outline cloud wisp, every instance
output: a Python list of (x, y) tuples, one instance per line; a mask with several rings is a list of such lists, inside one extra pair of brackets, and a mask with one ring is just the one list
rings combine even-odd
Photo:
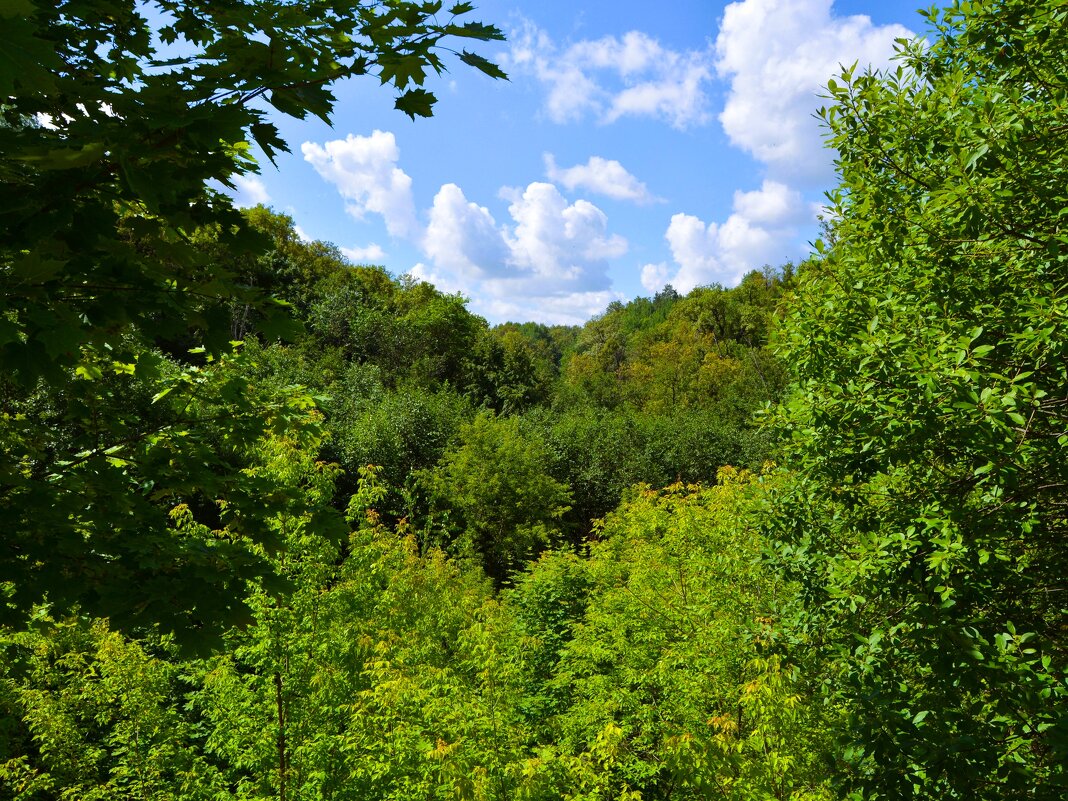
[(514, 70), (534, 76), (546, 91), (545, 110), (550, 119), (558, 123), (578, 121), (590, 117), (606, 125), (626, 117), (645, 117), (658, 119), (677, 129), (685, 129), (705, 123), (710, 117), (706, 85), (714, 75), (711, 53), (704, 51), (676, 51), (664, 46), (657, 40), (640, 31), (631, 31), (621, 37), (611, 36), (575, 42), (565, 47), (558, 46), (546, 32), (528, 21), (510, 36), (513, 43), (506, 60)]
[(386, 256), (386, 254), (382, 247), (375, 243), (372, 243), (366, 246), (346, 247), (338, 248), (345, 257), (355, 264), (380, 264)]
[(550, 180), (563, 186), (569, 190), (582, 189), (617, 200), (628, 201), (643, 205), (665, 201), (651, 193), (645, 184), (624, 168), (619, 161), (606, 159), (598, 156), (591, 156), (586, 163), (566, 168), (559, 167), (553, 155), (547, 152), (543, 157), (546, 169), (546, 175)]

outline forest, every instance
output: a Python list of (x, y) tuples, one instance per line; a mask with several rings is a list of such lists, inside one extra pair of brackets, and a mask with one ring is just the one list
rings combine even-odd
[(615, 302), (582, 326), (486, 322), (459, 296), (377, 265), (351, 263), (334, 244), (301, 238), (292, 218), (266, 206), (237, 210), (223, 187), (256, 168), (252, 145), (268, 157), (288, 149), (271, 115), (331, 119), (336, 81), (376, 78), (411, 118), (433, 114), (435, 99), (422, 80), (453, 62), (503, 80), (500, 66), (465, 48), (504, 38), (465, 2), (155, 0), (169, 21), (157, 36), (187, 53), (157, 59), (143, 5), (129, 0), (6, 0), (0, 11), (0, 799), (362, 800), (831, 801), (1062, 799), (1068, 796), (1068, 11), (1065, 0), (961, 0), (924, 12), (925, 39), (900, 41), (893, 70), (846, 69), (828, 84), (821, 117), (839, 178), (810, 258), (751, 272), (740, 282)]

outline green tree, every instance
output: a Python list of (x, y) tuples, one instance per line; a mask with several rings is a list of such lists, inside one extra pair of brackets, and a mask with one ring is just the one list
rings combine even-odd
[[(267, 244), (208, 182), (231, 184), (234, 176), (254, 170), (253, 142), (269, 157), (286, 148), (267, 112), (331, 119), (333, 82), (351, 76), (370, 75), (397, 91), (397, 108), (411, 116), (431, 114), (434, 97), (423, 85), (428, 72), (444, 70), (442, 55), (455, 42), (501, 38), (494, 27), (460, 20), (473, 6), (457, 2), (440, 22), (441, 2), (302, 2), (75, 0), (47, 3), (13, 0), (0, 5), (0, 393), (0, 521), (6, 533), (0, 556), (0, 620), (19, 621), (40, 600), (110, 616), (117, 626), (163, 619), (188, 630), (215, 631), (244, 614), (239, 591), (243, 566), (262, 567), (244, 548), (245, 537), (269, 539), (261, 502), (274, 496), (240, 471), (267, 427), (298, 424), (310, 409), (300, 393), (248, 394), (226, 359), (206, 369), (162, 375), (153, 343), (195, 343), (216, 357), (230, 349), (235, 307), (252, 303), (265, 336), (279, 333), (277, 305), (243, 282), (241, 268)], [(210, 536), (181, 536), (168, 520), (168, 509), (183, 502)], [(129, 382), (138, 381), (148, 398), (166, 398), (165, 412), (128, 404)], [(496, 78), (504, 73), (466, 49), (457, 58)], [(161, 23), (153, 32), (145, 15), (150, 10)], [(234, 260), (212, 257), (221, 250)]]
[[(399, 801), (438, 797), (512, 798), (521, 777), (515, 766), (521, 761), (525, 731), (518, 712), (516, 666), (508, 622), (480, 569), (463, 569), (434, 548), (421, 556), (410, 528), (386, 528), (374, 507), (385, 498), (374, 469), (366, 468), (348, 510), (354, 528), (344, 548), (315, 534), (301, 518), (278, 518), (290, 546), (278, 566), (296, 588), (282, 601), (256, 588), (253, 592), (256, 626), (230, 632), (228, 652), (192, 667), (197, 684), (187, 703), (201, 723), (203, 750), (241, 799), (335, 800), (392, 799)], [(301, 473), (313, 492), (328, 492), (331, 472), (283, 449), (263, 468)]]
[(834, 103), (823, 111), (838, 158), (842, 186), (832, 195), (831, 244), (803, 271), (780, 350), (800, 384), (784, 420), (794, 487), (780, 498), (769, 531), (787, 567), (804, 585), (804, 607), (793, 634), (826, 660), (827, 688), (853, 710), (841, 752), (845, 784), (865, 799), (1063, 799), (1068, 785), (1068, 649), (1063, 583), (1068, 571), (1064, 501), (1068, 475), (1065, 399), (1068, 374), (1068, 296), (1065, 292), (1068, 123), (1068, 6), (1059, 0), (975, 0), (930, 13), (930, 40), (901, 44), (897, 68), (881, 73), (847, 72), (828, 86)]
[(778, 271), (751, 272), (737, 288), (699, 287), (683, 298), (668, 286), (652, 300), (639, 297), (625, 305), (617, 301), (604, 314), (584, 326), (566, 358), (557, 396), (557, 406), (599, 405), (610, 409), (625, 406), (662, 415), (683, 408), (711, 408), (725, 419), (740, 425), (749, 425), (752, 413), (767, 401), (778, 401), (786, 382), (783, 369), (766, 348), (769, 331), (774, 327), (780, 300), (793, 281), (793, 266), (787, 265)]
[(527, 336), (515, 326), (500, 326), (486, 331), (477, 339), (473, 356), (469, 365), (468, 391), (488, 407), (501, 414), (516, 413), (545, 402), (550, 396), (555, 365), (546, 358), (544, 344)]
[[(492, 597), (492, 588), (480, 569), (463, 569), (435, 549), (421, 557), (410, 530), (386, 528), (374, 508), (385, 493), (368, 467), (347, 511), (355, 529), (345, 543), (321, 534), (308, 514), (280, 514), (269, 522), (286, 547), (267, 557), (293, 588), (282, 598), (255, 580), (247, 588), (254, 625), (228, 630), (225, 651), (203, 660), (181, 660), (171, 638), (150, 635), (136, 642), (108, 628), (106, 621), (69, 618), (55, 622), (40, 612), (30, 630), (0, 636), (0, 798), (40, 801), (57, 798), (111, 799), (157, 798), (309, 801), (449, 797), (513, 798), (524, 783), (527, 731), (521, 716), (518, 647), (510, 617)], [(280, 483), (299, 482), (307, 493), (329, 499), (338, 469), (315, 461), (309, 450), (281, 437), (264, 446), (254, 470)]]
[(460, 430), (458, 443), (445, 453), (438, 467), (427, 476), (434, 506), (446, 530), (459, 538), (458, 549), (481, 559), (489, 575), (500, 581), (552, 542), (560, 519), (570, 506), (571, 496), (568, 487), (547, 473), (547, 455), (543, 442), (523, 431), (518, 418), (498, 418), (484, 412)]
[[(20, 625), (34, 605), (47, 601), (59, 612), (78, 606), (89, 616), (108, 616), (115, 627), (129, 630), (155, 621), (181, 633), (185, 644), (212, 642), (226, 624), (247, 619), (243, 583), (268, 567), (261, 554), (245, 547), (252, 540), (272, 548), (279, 544), (266, 522), (273, 514), (314, 507), (295, 485), (276, 484), (248, 471), (265, 439), (283, 432), (305, 447), (317, 447), (322, 422), (304, 390), (254, 378), (249, 358), (240, 353), (207, 361), (202, 367), (182, 366), (146, 350), (131, 364), (98, 355), (86, 356), (62, 394), (47, 386), (9, 402), (2, 441), (8, 460), (2, 466), (6, 488), (0, 511), (7, 533), (0, 553), (2, 621)], [(322, 506), (316, 522), (329, 526), (335, 516)]]
[(409, 386), (393, 391), (375, 391), (359, 396), (347, 396), (343, 394), (350, 385), (340, 381), (330, 390), (335, 396), (323, 405), (330, 416), (326, 426), (333, 436), (325, 451), (350, 473), (342, 486), (349, 487), (359, 467), (374, 464), (381, 469), (380, 479), (388, 489), (388, 500), (379, 505), (379, 511), (398, 517), (411, 512), (401, 494), (414, 488), (416, 471), (433, 469), (442, 458), (448, 447), (454, 444), (464, 423), (470, 420), (474, 412), (464, 397), (447, 390), (433, 392)]

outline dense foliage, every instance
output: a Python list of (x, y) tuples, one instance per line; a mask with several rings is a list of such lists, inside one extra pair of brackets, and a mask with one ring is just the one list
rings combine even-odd
[[(500, 580), (509, 561), (515, 567), (550, 542), (581, 544), (593, 521), (613, 510), (630, 485), (713, 481), (718, 467), (727, 464), (758, 468), (771, 456), (771, 439), (754, 424), (752, 412), (782, 395), (786, 380), (782, 364), (767, 348), (768, 334), (793, 275), (792, 268), (751, 273), (737, 288), (701, 287), (682, 297), (669, 288), (655, 298), (615, 304), (581, 328), (510, 323), (493, 327), (467, 310), (464, 299), (369, 265), (350, 265), (332, 245), (300, 242), (289, 219), (259, 207), (246, 213), (252, 227), (272, 237), (273, 249), (241, 267), (249, 284), (272, 289), (289, 303), (303, 330), (290, 343), (272, 342), (249, 331), (244, 349), (262, 378), (283, 385), (300, 385), (319, 399), (327, 436), (320, 455), (342, 466), (339, 497), (354, 491), (359, 468), (374, 463), (388, 492), (379, 510), (392, 522), (407, 517), (424, 546), (457, 544), (452, 552), (486, 556), (486, 568)], [(697, 370), (700, 380), (673, 381), (666, 373)], [(244, 323), (256, 316), (235, 305), (234, 319)]]
[[(275, 565), (295, 586), (284, 601), (250, 587), (255, 625), (230, 633), (223, 654), (200, 661), (180, 661), (166, 639), (127, 640), (105, 624), (37, 617), (31, 630), (5, 637), (1, 701), (8, 726), (0, 735), (0, 776), (13, 797), (309, 799), (511, 798), (705, 798), (828, 797), (820, 769), (822, 739), (816, 709), (805, 703), (797, 673), (762, 651), (753, 620), (765, 616), (786, 588), (759, 565), (760, 538), (737, 517), (766, 490), (749, 476), (728, 470), (714, 489), (677, 485), (660, 492), (641, 488), (598, 527), (598, 539), (584, 559), (563, 551), (544, 555), (519, 576), (516, 585), (498, 598), (478, 568), (462, 568), (435, 549), (422, 556), (412, 535), (385, 528), (370, 505), (382, 496), (370, 470), (348, 508), (355, 528), (344, 548), (317, 535), (302, 517), (280, 516), (272, 523), (288, 546)], [(258, 469), (266, 475), (301, 477), (311, 493), (331, 492), (332, 472), (278, 441)]]
[[(307, 393), (280, 384), (249, 382), (231, 341), (246, 333), (247, 308), (255, 308), (258, 330), (270, 338), (291, 327), (276, 300), (243, 280), (240, 267), (268, 246), (209, 182), (231, 185), (233, 177), (257, 169), (250, 150), (253, 141), (269, 156), (285, 147), (266, 108), (303, 119), (309, 112), (328, 120), (334, 100), (330, 84), (350, 76), (372, 75), (398, 91), (397, 107), (412, 115), (430, 113), (433, 96), (421, 86), (427, 70), (443, 70), (441, 50), (460, 41), (501, 38), (497, 28), (458, 20), (473, 9), (459, 2), (441, 24), (442, 3), (302, 2), (70, 0), (48, 3), (11, 0), (0, 5), (0, 455), (0, 523), (7, 533), (0, 554), (0, 621), (17, 624), (39, 602), (109, 617), (116, 627), (162, 622), (194, 644), (244, 618), (243, 581), (269, 567), (249, 544), (273, 545), (266, 518), (304, 500), (297, 487), (264, 486), (245, 469), (263, 437), (285, 431), (314, 438), (318, 422)], [(496, 77), (504, 74), (481, 57), (463, 50), (460, 59)], [(201, 526), (176, 527), (171, 509), (184, 507)]]
[(1068, 167), (1068, 8), (1061, 2), (958, 2), (932, 18), (932, 40), (903, 47), (900, 68), (888, 75), (851, 74), (829, 87), (835, 104), (824, 112), (842, 176), (824, 259), (804, 272), (783, 339), (783, 355), (796, 371), (798, 386), (784, 421), (795, 484), (767, 523), (790, 573), (804, 583), (804, 607), (797, 624), (825, 661), (830, 695), (851, 707), (851, 722), (842, 732), (848, 784), (868, 798), (1054, 799), (1068, 793), (1068, 608), (1064, 594), (1068, 563), (1065, 510), (1068, 379), (1068, 232), (1065, 228)]
[[(352, 265), (329, 243), (302, 241), (290, 219), (262, 207), (239, 213), (203, 183), (249, 170), (246, 142), (281, 148), (256, 97), (289, 114), (329, 114), (331, 80), (370, 73), (398, 89), (402, 111), (428, 112), (422, 74), (439, 68), (444, 38), (496, 38), (491, 26), (437, 22), (441, 3), (163, 3), (162, 42), (179, 37), (198, 54), (162, 63), (135, 3), (0, 4), (0, 221), (0, 447), (0, 800), (103, 799), (493, 799), (809, 801), (905, 799), (1061, 799), (1068, 790), (1066, 469), (1068, 196), (1068, 9), (1061, 0), (976, 0), (931, 13), (928, 41), (900, 44), (899, 69), (878, 75), (850, 70), (830, 84), (825, 119), (841, 177), (817, 256), (804, 264), (750, 273), (735, 289), (710, 286), (614, 304), (582, 327), (485, 323), (456, 295), (371, 265)], [(464, 50), (460, 59), (494, 76), (496, 67)]]

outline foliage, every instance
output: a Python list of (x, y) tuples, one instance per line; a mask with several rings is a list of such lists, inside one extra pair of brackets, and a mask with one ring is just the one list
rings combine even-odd
[[(596, 763), (596, 793), (579, 797), (613, 797), (636, 791), (643, 798), (822, 798), (820, 722), (815, 709), (803, 702), (803, 687), (791, 669), (758, 657), (761, 632), (773, 622), (766, 616), (787, 590), (760, 562), (762, 544), (749, 522), (764, 490), (748, 476), (725, 468), (719, 486), (706, 489), (676, 485), (658, 493), (643, 487), (600, 525), (586, 562), (550, 556), (535, 564), (510, 597), (527, 632), (537, 638), (532, 678), (549, 716), (546, 735), (561, 753)], [(548, 590), (558, 604), (545, 603)], [(545, 680), (546, 664), (552, 664), (551, 677)], [(543, 652), (555, 649), (555, 663)]]
[(487, 574), (499, 580), (552, 542), (557, 522), (568, 509), (571, 499), (569, 488), (545, 472), (546, 454), (542, 443), (522, 431), (516, 418), (497, 418), (484, 412), (461, 429), (457, 445), (445, 453), (440, 464), (427, 478), (434, 506), (446, 531), (459, 538), (459, 551), (482, 557)]
[(625, 408), (612, 410), (584, 407), (555, 413), (529, 414), (523, 418), (546, 444), (549, 455), (548, 470), (554, 477), (572, 487), (572, 510), (563, 518), (570, 539), (579, 543), (590, 531), (593, 522), (614, 510), (630, 487), (639, 483), (661, 488), (677, 482), (697, 483), (714, 481), (719, 466), (730, 465), (759, 469), (770, 456), (770, 442), (764, 433), (724, 421), (720, 415), (709, 409), (678, 409), (659, 414), (643, 413)]
[[(422, 798), (437, 796), (509, 798), (520, 779), (518, 749), (524, 730), (517, 722), (507, 659), (499, 653), (502, 614), (480, 572), (463, 572), (437, 552), (420, 558), (413, 539), (382, 527), (372, 507), (383, 495), (372, 470), (367, 470), (348, 511), (356, 528), (345, 548), (316, 532), (308, 515), (278, 515), (271, 522), (286, 547), (272, 558), (294, 589), (282, 599), (254, 583), (248, 590), (255, 624), (228, 632), (226, 651), (206, 660), (180, 662), (166, 640), (129, 641), (99, 621), (47, 622), (0, 643), (8, 656), (0, 680), (0, 701), (15, 726), (0, 739), (0, 777), (24, 799), (60, 797), (95, 798), (311, 799)], [(313, 461), (290, 442), (279, 439), (266, 448), (256, 471), (282, 482), (300, 481), (311, 495), (328, 496), (337, 470)]]
[[(108, 615), (117, 627), (156, 619), (185, 630), (215, 631), (240, 617), (242, 576), (263, 566), (245, 543), (268, 540), (254, 496), (273, 504), (275, 493), (241, 473), (245, 453), (265, 429), (307, 417), (306, 395), (287, 391), (246, 393), (224, 360), (203, 371), (202, 357), (186, 353), (193, 345), (218, 358), (254, 323), (266, 338), (288, 331), (282, 306), (246, 280), (266, 244), (208, 181), (231, 185), (233, 177), (257, 169), (250, 150), (253, 142), (269, 157), (285, 147), (266, 109), (301, 118), (310, 113), (329, 121), (333, 103), (330, 84), (348, 76), (373, 75), (398, 92), (397, 107), (411, 115), (429, 115), (434, 98), (422, 85), (428, 71), (443, 70), (441, 51), (458, 40), (485, 41), (502, 37), (494, 27), (458, 20), (473, 9), (461, 2), (439, 23), (440, 3), (242, 2), (238, 0), (140, 3), (93, 0), (45, 4), (16, 0), (0, 7), (0, 346), (0, 519), (13, 540), (0, 557), (1, 619), (15, 622), (45, 596), (58, 609), (80, 604), (87, 613)], [(155, 345), (195, 368), (180, 374), (161, 368)], [(504, 73), (479, 56), (463, 50), (458, 58), (496, 78)], [(154, 33), (144, 15), (151, 10), (160, 22)], [(142, 598), (130, 597), (132, 583), (140, 584)]]
[(823, 259), (806, 266), (779, 351), (800, 384), (783, 424), (791, 441), (786, 463), (795, 470), (792, 488), (780, 498), (768, 528), (789, 571), (803, 582), (806, 602), (793, 633), (826, 660), (829, 690), (853, 709), (844, 733), (845, 783), (863, 798), (1053, 799), (1065, 796), (1068, 758), (1068, 677), (1063, 592), (1068, 566), (1063, 488), (1068, 484), (1064, 404), (1068, 385), (1065, 275), (1068, 253), (1064, 224), (1068, 151), (1065, 128), (1068, 10), (1063, 3), (981, 0), (930, 13), (931, 42), (901, 43), (898, 69), (877, 75), (849, 70), (829, 87), (834, 103), (824, 111), (843, 181), (833, 200), (831, 239)]
[[(195, 367), (181, 367), (147, 351), (132, 364), (100, 359), (84, 364), (65, 395), (58, 397), (43, 389), (11, 407), (4, 440), (9, 456), (21, 452), (20, 458), (4, 465), (6, 489), (2, 518), (9, 534), (0, 562), (6, 584), (2, 609), (6, 622), (24, 621), (33, 605), (46, 601), (60, 610), (79, 606), (87, 615), (108, 615), (116, 627), (134, 627), (158, 620), (179, 634), (186, 644), (209, 645), (223, 626), (248, 618), (242, 601), (244, 581), (267, 567), (262, 558), (242, 544), (246, 539), (277, 548), (266, 519), (285, 510), (309, 509), (299, 486), (268, 482), (248, 470), (265, 438), (285, 431), (305, 448), (316, 448), (321, 426), (311, 397), (300, 389), (251, 380), (249, 360), (239, 353)], [(338, 521), (324, 509), (315, 518), (325, 530)]]
[[(791, 275), (753, 273), (738, 289), (705, 288), (614, 305), (583, 329), (512, 323), (491, 328), (458, 297), (371, 265), (353, 265), (330, 243), (301, 241), (291, 219), (261, 207), (238, 214), (213, 186), (254, 170), (253, 145), (270, 157), (286, 147), (268, 113), (331, 118), (335, 80), (369, 74), (396, 90), (399, 110), (427, 116), (435, 99), (423, 85), (456, 41), (500, 39), (494, 27), (463, 21), (473, 6), (435, 2), (121, 2), (13, 0), (0, 8), (0, 448), (0, 521), (7, 531), (0, 569), (0, 798), (307, 799), (579, 799), (825, 797), (817, 766), (822, 718), (796, 665), (763, 653), (784, 584), (758, 562), (761, 543), (748, 521), (763, 485), (725, 469), (721, 487), (627, 488), (711, 479), (722, 463), (760, 464), (770, 444), (750, 427), (750, 411), (782, 393), (782, 370), (764, 346)], [(495, 65), (464, 49), (457, 58), (493, 77), (504, 77)], [(216, 652), (194, 660), (189, 646)]]
[[(221, 321), (209, 310), (190, 319), (197, 297), (222, 298), (239, 291), (232, 275), (215, 264), (209, 269), (187, 239), (192, 230), (215, 224), (221, 243), (241, 253), (245, 227), (223, 198), (205, 187), (210, 179), (228, 184), (233, 175), (256, 169), (248, 149), (252, 140), (269, 155), (286, 147), (256, 101), (261, 98), (277, 111), (301, 118), (311, 113), (328, 120), (334, 103), (329, 84), (347, 76), (374, 74), (400, 91), (399, 106), (410, 113), (430, 113), (431, 95), (420, 87), (428, 69), (441, 72), (443, 40), (501, 38), (496, 29), (478, 23), (436, 22), (439, 3), (359, 3), (343, 9), (332, 3), (157, 3), (164, 22), (157, 35), (163, 44), (181, 42), (184, 53), (174, 59), (162, 60), (141, 9), (132, 3), (61, 3), (46, 7), (22, 0), (5, 11), (9, 54), (0, 84), (3, 95), (4, 255), (8, 278), (21, 291), (7, 295), (8, 326), (3, 365), (24, 383), (80, 362), (79, 344), (118, 344), (114, 331), (173, 323), (203, 327), (211, 335)], [(453, 9), (460, 15), (471, 9), (462, 3)]]
[(558, 368), (558, 356), (554, 359), (547, 343), (526, 336), (514, 326), (499, 326), (478, 337), (470, 367), (471, 375), (467, 382), (469, 394), (481, 401), (483, 405), (501, 414), (514, 414), (545, 403), (551, 397), (553, 384)]
[(108, 799), (178, 798), (199, 799), (217, 798), (224, 785), (208, 759), (197, 749), (197, 725), (176, 702), (187, 682), (181, 664), (157, 655), (174, 653), (173, 646), (158, 638), (144, 645), (127, 640), (101, 620), (90, 625), (78, 620), (53, 621), (40, 615), (31, 630), (9, 636), (0, 645), (5, 655), (4, 673), (0, 675), (5, 701), (3, 711), (12, 728), (0, 741), (0, 797), (31, 801), (55, 798)]
[(346, 397), (340, 394), (343, 386), (335, 386), (333, 400), (325, 406), (332, 412), (328, 426), (333, 433), (333, 440), (326, 452), (348, 470), (348, 479), (340, 486), (348, 488), (359, 466), (372, 464), (380, 468), (381, 479), (388, 490), (388, 497), (379, 507), (380, 511), (394, 517), (401, 517), (411, 512), (408, 495), (415, 491), (417, 471), (433, 469), (440, 463), (448, 448), (455, 443), (463, 426), (473, 414), (470, 404), (465, 398), (447, 390), (429, 391), (407, 386), (392, 392)]
[[(759, 562), (760, 542), (746, 521), (764, 493), (760, 485), (726, 470), (720, 487), (640, 491), (604, 522), (586, 560), (566, 551), (546, 553), (497, 598), (482, 571), (430, 548), (422, 556), (410, 527), (386, 528), (374, 507), (385, 498), (374, 469), (366, 468), (347, 512), (354, 528), (346, 544), (319, 534), (309, 514), (278, 514), (269, 523), (285, 547), (269, 557), (293, 590), (280, 598), (254, 580), (247, 589), (254, 625), (229, 631), (225, 651), (205, 660), (183, 661), (169, 640), (152, 634), (135, 643), (100, 621), (39, 619), (36, 628), (0, 641), (5, 657), (0, 675), (0, 774), (24, 801), (57, 797), (352, 800), (441, 798), (546, 801), (561, 798), (826, 798), (817, 770), (822, 723), (794, 669), (758, 654), (771, 621), (761, 615), (785, 589)], [(330, 495), (337, 473), (285, 438), (269, 441), (252, 471), (281, 483), (298, 483), (320, 500)]]
[(668, 288), (653, 300), (638, 298), (628, 304), (614, 303), (605, 314), (587, 324), (581, 331), (571, 353), (564, 361), (561, 391), (562, 405), (579, 406), (627, 407), (658, 415), (684, 408), (714, 409), (721, 418), (745, 425), (754, 409), (764, 402), (778, 399), (785, 385), (785, 373), (777, 361), (764, 349), (780, 299), (793, 281), (793, 267), (787, 264), (780, 273), (750, 273), (737, 288), (699, 287), (683, 298)]

